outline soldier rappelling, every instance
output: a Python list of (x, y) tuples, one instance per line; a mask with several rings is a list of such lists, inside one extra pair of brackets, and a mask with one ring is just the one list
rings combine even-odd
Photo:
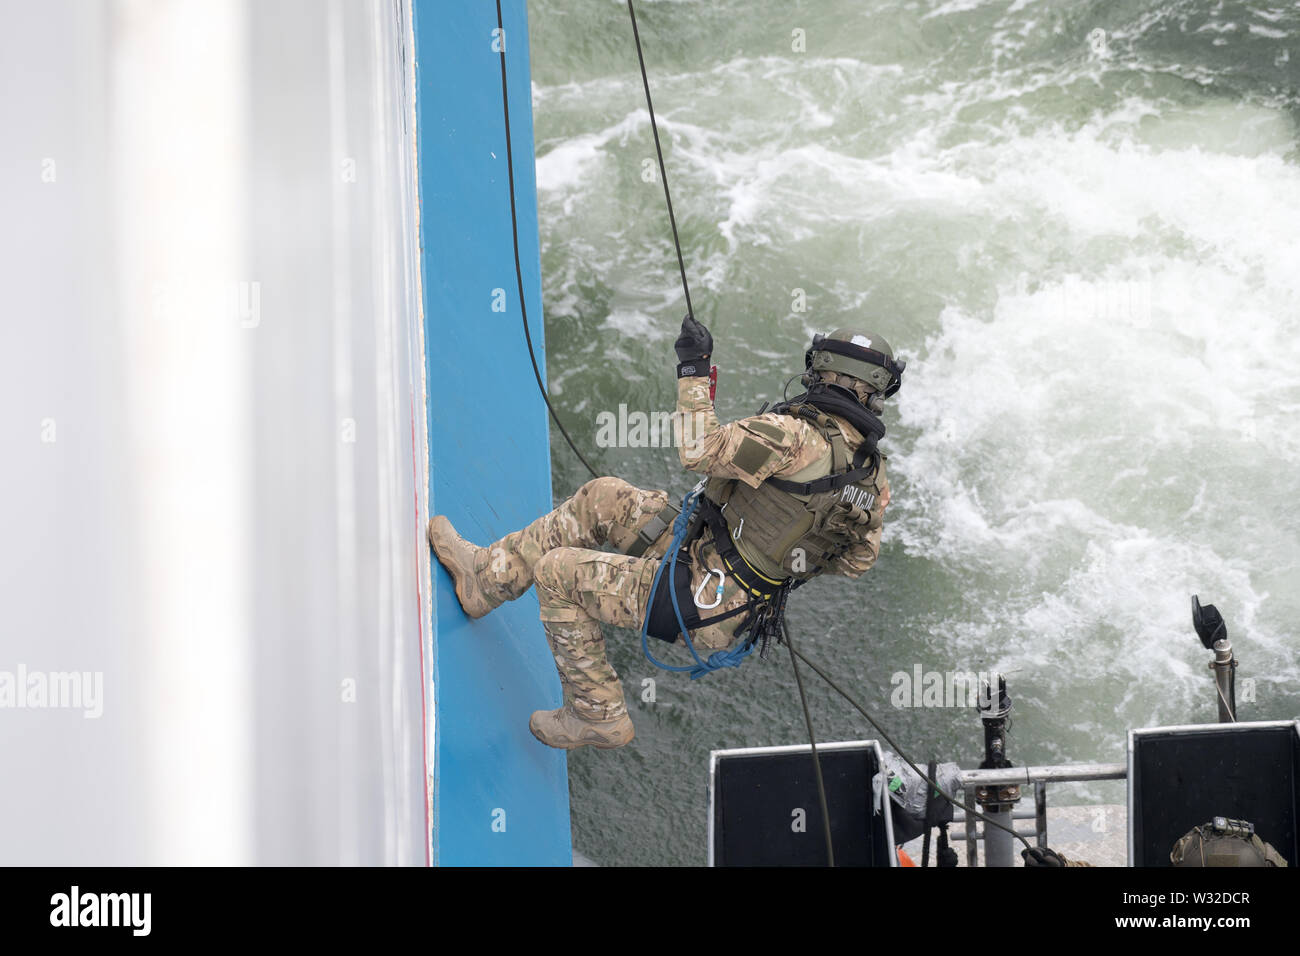
[(661, 573), (679, 510), (665, 491), (639, 489), (616, 477), (594, 478), (548, 515), (484, 548), (463, 540), (444, 515), (432, 518), (427, 531), (434, 550), (455, 581), (457, 597), (468, 615), (477, 619), (536, 585), (542, 622), (562, 682), (564, 705), (555, 711), (535, 711), (529, 727), (540, 742), (559, 748), (624, 746), (635, 736), (619, 679), (607, 658), (600, 622), (641, 630), (670, 643), (685, 638), (712, 652), (779, 637), (785, 597), (798, 584), (822, 573), (858, 578), (878, 560), (883, 514), (891, 496), (878, 443), (886, 431), (878, 416), (884, 399), (898, 390), (904, 365), (880, 337), (847, 329), (816, 337), (805, 355), (804, 393), (765, 413), (724, 425), (716, 417), (708, 383), (713, 340), (706, 327), (688, 314), (676, 342), (678, 395), (674, 424), (681, 465), (707, 477), (696, 515), (680, 538), (669, 575)]

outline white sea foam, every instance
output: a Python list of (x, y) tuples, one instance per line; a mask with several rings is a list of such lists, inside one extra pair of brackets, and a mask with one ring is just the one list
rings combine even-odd
[[(1187, 595), (1198, 591), (1225, 606), (1260, 663), (1294, 681), (1297, 664), (1278, 625), (1297, 611), (1297, 522), (1291, 511), (1276, 512), (1268, 489), (1283, 482), (1282, 502), (1296, 494), (1300, 430), (1291, 411), (1300, 401), (1300, 272), (1296, 267), (1291, 225), (1300, 215), (1300, 169), (1281, 160), (1277, 118), (1235, 108), (1197, 112), (1201, 138), (1239, 141), (1243, 129), (1260, 138), (1238, 153), (1159, 147), (1115, 134), (1116, 125), (1105, 119), (1074, 133), (1046, 130), (993, 147), (969, 144), (931, 160), (937, 167), (965, 171), (985, 184), (968, 202), (992, 219), (1044, 224), (1082, 249), (1103, 249), (1097, 260), (1008, 281), (986, 315), (951, 305), (913, 364), (900, 410), (909, 446), (900, 466), (906, 491), (895, 494), (893, 535), (906, 548), (960, 572), (978, 568), (1004, 588), (995, 641), (1007, 664), (1056, 682), (1070, 673), (1044, 647), (1070, 655), (1101, 649), (1135, 680), (1169, 686), (1132, 699), (1129, 719), (1150, 722), (1155, 700), (1169, 715), (1204, 691), (1204, 675), (1188, 669)], [(993, 640), (987, 621), (963, 615), (941, 624), (959, 645), (973, 649)], [(1167, 117), (1138, 131), (1159, 143)]]
[(536, 174), (537, 188), (542, 191), (556, 191), (578, 187), (592, 172), (592, 167), (601, 162), (605, 155), (604, 148), (611, 142), (623, 137), (627, 132), (637, 129), (645, 111), (634, 111), (623, 118), (620, 122), (596, 132), (577, 136), (560, 143), (539, 155), (536, 160)]
[(619, 335), (635, 338), (644, 341), (657, 341), (670, 337), (667, 329), (655, 318), (642, 311), (617, 309), (608, 314), (600, 326), (601, 329), (613, 331)]
[[(924, 67), (838, 58), (739, 57), (658, 80), (655, 93), (696, 304), (723, 312), (730, 330), (777, 330), (781, 344), (755, 335), (742, 351), (758, 370), (723, 366), (725, 403), (741, 392), (776, 395), (811, 332), (868, 321), (911, 361), (885, 437), (893, 490), (880, 573), (888, 576), (891, 558), (935, 586), (878, 598), (898, 623), (887, 652), (982, 661), (1009, 670), (1033, 717), (1022, 745), (1061, 759), (1116, 759), (1124, 727), (1213, 719), (1213, 699), (1190, 625), (1190, 594), (1222, 606), (1247, 674), (1262, 684), (1252, 716), (1279, 716), (1277, 700), (1293, 708), (1300, 674), (1293, 634), (1300, 606), (1300, 267), (1293, 233), (1300, 211), (1295, 122), (1283, 108), (1213, 97), (1224, 75), (1189, 48), (1181, 56), (1136, 61), (1129, 46), (1170, 24), (1158, 9), (1106, 28), (1111, 56), (1091, 56), (1083, 34), (1076, 55), (1033, 60), (1053, 19), (1020, 1), (1005, 11), (957, 0), (934, 9), (926, 30), (942, 35), (942, 21), (997, 20), (982, 38), (991, 67), (950, 73), (942, 59)], [(637, 338), (681, 303), (659, 195), (627, 188), (651, 143), (645, 111), (625, 112), (636, 85), (602, 79), (540, 93), (546, 107), (572, 111), (585, 97), (600, 118), (575, 137), (544, 143), (539, 169), (543, 205), (553, 216), (586, 215), (603, 238), (611, 206), (631, 222), (618, 240), (571, 243), (579, 263), (555, 280), (567, 289), (597, 274), (618, 289), (602, 342), (621, 343), (635, 365)], [(764, 327), (744, 314), (758, 293), (782, 297), (795, 285), (807, 291), (809, 312), (785, 314), (789, 299), (757, 313), (785, 317)], [(1195, 40), (1202, 50), (1212, 37), (1268, 39), (1240, 15)], [(857, 607), (826, 626), (837, 641), (858, 639)]]

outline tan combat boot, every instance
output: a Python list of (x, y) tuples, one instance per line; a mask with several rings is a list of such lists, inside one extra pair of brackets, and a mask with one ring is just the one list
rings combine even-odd
[(480, 583), (478, 573), (487, 564), (487, 549), (478, 547), (460, 537), (445, 516), (437, 515), (430, 519), (427, 532), (429, 540), (437, 557), (453, 578), (458, 599), (468, 617), (481, 618), (497, 606), (486, 597)]
[(612, 749), (627, 745), (634, 737), (634, 726), (626, 713), (619, 717), (603, 721), (589, 721), (579, 715), (567, 704), (558, 710), (533, 712), (529, 723), (530, 729), (539, 741), (551, 747), (570, 750), (588, 745), (601, 749)]

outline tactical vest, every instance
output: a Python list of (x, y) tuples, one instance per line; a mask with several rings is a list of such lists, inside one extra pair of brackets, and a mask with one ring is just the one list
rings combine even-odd
[[(754, 572), (761, 582), (775, 587), (790, 579), (805, 580), (823, 571), (834, 559), (862, 542), (867, 533), (881, 526), (881, 510), (876, 506), (882, 490), (880, 468), (866, 462), (866, 452), (860, 448), (856, 457), (850, 451), (839, 427), (832, 417), (805, 404), (799, 414), (809, 419), (831, 448), (830, 473), (822, 460), (791, 476), (767, 478), (755, 489), (737, 479), (710, 478), (703, 494), (714, 505), (724, 522), (728, 539), (748, 567), (733, 575), (751, 592), (757, 593), (744, 572)], [(718, 542), (724, 561), (730, 548)]]

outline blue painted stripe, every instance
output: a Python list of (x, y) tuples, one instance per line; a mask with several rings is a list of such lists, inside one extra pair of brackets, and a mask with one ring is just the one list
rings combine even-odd
[[(497, 10), (493, 0), (417, 1), (414, 6), (421, 231), (430, 444), (430, 508), (447, 515), (466, 538), (486, 545), (551, 508), (550, 457), (546, 410), (536, 390), (522, 330), (512, 245), (499, 55), (492, 49)], [(435, 735), (434, 862), (444, 865), (571, 865), (567, 771), (564, 754), (535, 742), (526, 725), (531, 711), (560, 705), (560, 685), (538, 618), (533, 592), (476, 622), (463, 616), (448, 575), (435, 562), (433, 624)], [(539, 362), (544, 362), (527, 20), (524, 0), (503, 3), (520, 248), (528, 312)]]

